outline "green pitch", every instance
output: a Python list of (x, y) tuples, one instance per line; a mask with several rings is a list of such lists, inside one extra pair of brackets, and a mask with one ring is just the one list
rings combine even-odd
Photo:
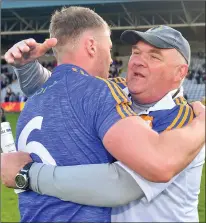
[[(20, 217), (19, 219), (18, 205), (17, 196), (12, 189), (5, 188), (4, 186), (1, 186), (1, 222), (19, 222)], [(201, 185), (201, 189), (199, 197), (199, 205), (198, 210), (199, 208), (199, 214), (200, 222), (206, 222), (205, 215), (205, 169), (204, 167), (203, 172)], [(7, 114), (7, 119), (11, 124), (14, 136), (15, 136), (15, 134), (16, 122), (18, 118), (18, 114)]]
[[(1, 185), (1, 222), (19, 222), (20, 216), (18, 210), (18, 203), (17, 196), (14, 192), (13, 189), (9, 189)], [(19, 115), (18, 113), (14, 113), (12, 114), (8, 114), (6, 115), (7, 121), (9, 121), (10, 122), (14, 138), (15, 136), (16, 123)]]

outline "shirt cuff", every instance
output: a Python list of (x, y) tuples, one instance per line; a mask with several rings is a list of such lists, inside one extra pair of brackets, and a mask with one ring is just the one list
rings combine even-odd
[(38, 176), (41, 169), (45, 164), (41, 163), (33, 163), (29, 171), (29, 188), (34, 191), (38, 191), (39, 190), (38, 185)]

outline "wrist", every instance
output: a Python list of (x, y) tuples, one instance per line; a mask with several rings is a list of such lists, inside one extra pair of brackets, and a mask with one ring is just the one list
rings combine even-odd
[(34, 162), (29, 162), (31, 163), (27, 163), (17, 174), (15, 178), (15, 180), (16, 188), (26, 190), (30, 189), (29, 188), (29, 171), (33, 163)]

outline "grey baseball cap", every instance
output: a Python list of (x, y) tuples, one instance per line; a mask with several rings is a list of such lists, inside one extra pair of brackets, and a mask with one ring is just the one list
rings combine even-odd
[(137, 42), (141, 40), (148, 43), (153, 46), (157, 48), (164, 49), (170, 49), (174, 48), (184, 57), (187, 62), (188, 66), (190, 63), (191, 51), (190, 46), (188, 42), (182, 35), (180, 32), (168, 26), (160, 25), (162, 26), (155, 27), (150, 29), (145, 32), (142, 32), (134, 30), (127, 30), (122, 33), (120, 38), (122, 42), (124, 42), (133, 45), (137, 44)]

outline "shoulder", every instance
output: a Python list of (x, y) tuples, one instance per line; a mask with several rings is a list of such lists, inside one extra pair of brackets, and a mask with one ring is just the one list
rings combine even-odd
[(125, 78), (121, 77), (118, 77), (114, 78), (110, 78), (109, 80), (117, 84), (123, 89), (126, 87), (127, 87), (126, 80)]
[(109, 78), (109, 80), (114, 82), (117, 83), (125, 83), (126, 85), (126, 79), (122, 77), (117, 77), (115, 78)]
[(185, 97), (179, 97), (174, 100), (176, 104), (176, 106), (172, 109), (170, 114), (171, 118), (170, 122), (172, 123), (167, 127), (166, 131), (167, 130), (169, 130), (173, 128), (180, 128), (189, 123), (193, 120), (194, 116), (194, 113), (192, 108), (188, 103), (186, 99), (183, 98)]
[(86, 94), (89, 92), (94, 93), (100, 92), (107, 88), (107, 86), (105, 82), (100, 79), (93, 76), (87, 73), (83, 70), (77, 67), (72, 67), (70, 70), (69, 69), (65, 75), (65, 76), (67, 84), (66, 84), (70, 91), (71, 89), (79, 94), (82, 94), (88, 96), (90, 95)]
[(179, 97), (174, 100), (175, 104), (175, 106), (171, 109), (162, 110), (151, 112), (151, 114), (153, 117), (154, 123), (153, 121), (154, 126), (155, 126), (163, 131), (164, 130), (170, 130), (176, 128), (180, 128), (189, 123), (193, 120), (194, 116), (194, 113), (192, 108), (188, 103), (183, 97)]
[(106, 94), (108, 94), (119, 104), (123, 102), (126, 103), (131, 103), (131, 102), (127, 95), (122, 89), (119, 85), (110, 79), (106, 79), (108, 80), (99, 77), (95, 78), (102, 83), (102, 87), (104, 88)]
[(99, 106), (111, 112), (114, 108), (117, 112), (122, 118), (125, 117), (133, 115), (136, 115), (132, 110), (130, 107), (132, 103), (130, 99), (128, 97), (126, 93), (122, 91), (122, 90), (117, 84), (110, 80), (97, 77), (96, 80), (97, 81), (101, 83), (101, 87), (98, 93), (95, 94), (97, 98), (95, 100), (99, 102)]

